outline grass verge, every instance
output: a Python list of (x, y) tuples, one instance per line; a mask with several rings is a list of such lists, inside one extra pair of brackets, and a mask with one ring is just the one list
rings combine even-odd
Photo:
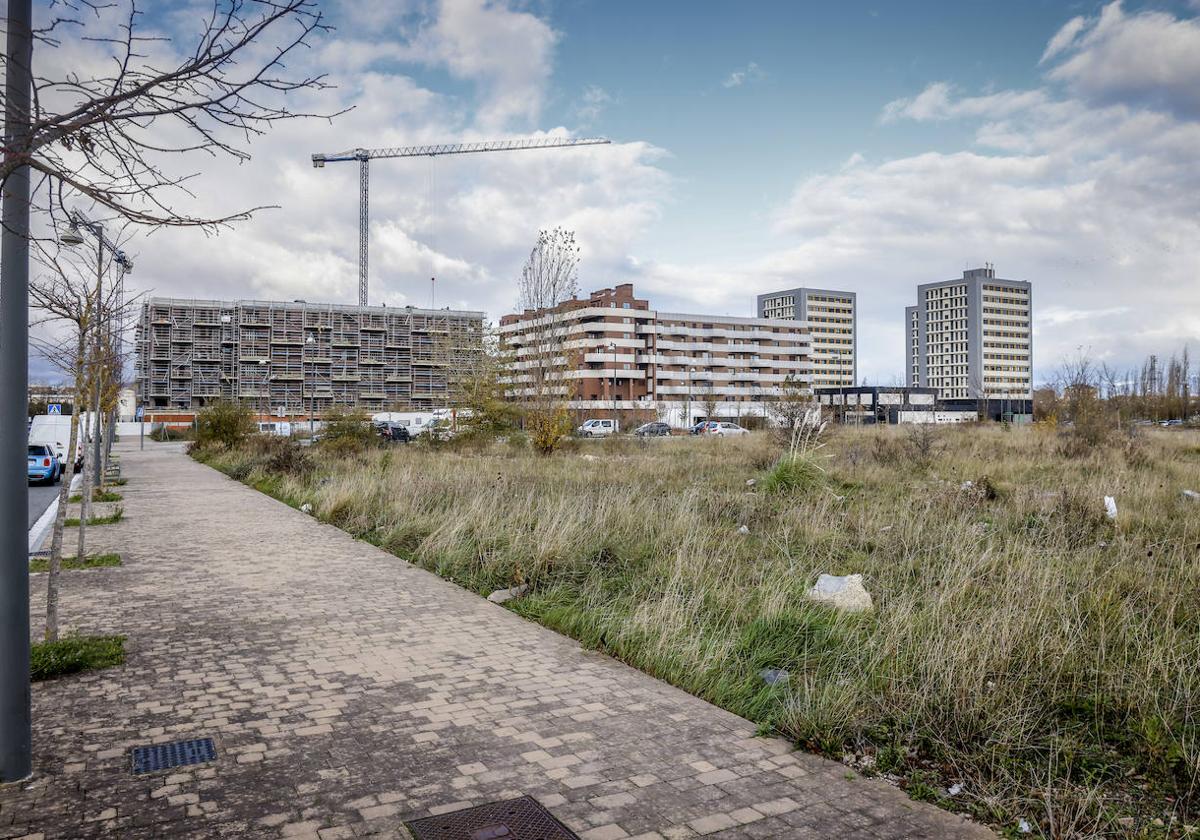
[[(79, 570), (106, 567), (122, 566), (121, 556), (115, 552), (96, 555), (87, 555), (82, 562), (75, 557), (63, 557), (61, 563), (62, 570)], [(30, 573), (47, 572), (49, 568), (49, 558), (38, 557), (30, 559), (29, 568)]]
[[(88, 526), (114, 524), (123, 520), (123, 508), (118, 505), (112, 513), (104, 516), (93, 517), (88, 520)], [(76, 517), (68, 517), (63, 524), (67, 527), (77, 527), (80, 523), (80, 519)]]
[[(123, 499), (123, 495), (110, 491), (101, 491), (98, 489), (93, 490), (93, 502), (117, 502)], [(82, 494), (74, 494), (67, 499), (71, 503), (77, 503), (82, 501)]]
[(124, 644), (126, 637), (122, 635), (106, 636), (89, 636), (71, 635), (52, 642), (34, 643), (31, 648), (31, 680), (36, 682), (74, 673), (111, 667), (122, 664), (125, 658)]

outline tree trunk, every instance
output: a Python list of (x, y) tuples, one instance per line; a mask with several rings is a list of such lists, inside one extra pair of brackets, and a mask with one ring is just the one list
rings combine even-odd
[(63, 465), (63, 476), (58, 495), (58, 506), (53, 527), (50, 554), (48, 565), (45, 634), (46, 641), (56, 641), (58, 637), (58, 602), (62, 552), (63, 534), (73, 475), (73, 466), (79, 444), (80, 428), (78, 407), (82, 404), (80, 398), (83, 387), (82, 360), (84, 345), (84, 335), (81, 329), (75, 366), (75, 397), (72, 411), (66, 461)]
[[(93, 485), (92, 481), (93, 465), (92, 453), (87, 434), (88, 424), (84, 423), (80, 435), (84, 456), (83, 475), (81, 483), (81, 502), (80, 521), (78, 533), (78, 540), (77, 557), (81, 559), (86, 556), (85, 550), (87, 522), (91, 515)], [(86, 394), (81, 394), (81, 405), (88, 403)], [(98, 434), (98, 416), (94, 425)]]

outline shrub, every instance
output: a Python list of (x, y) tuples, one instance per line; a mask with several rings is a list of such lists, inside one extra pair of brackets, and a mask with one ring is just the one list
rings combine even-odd
[(296, 441), (290, 438), (273, 438), (270, 453), (264, 465), (269, 472), (295, 477), (304, 477), (311, 473), (315, 467), (314, 461), (307, 451)]
[(533, 408), (527, 411), (525, 417), (526, 430), (534, 450), (540, 454), (547, 455), (552, 453), (561, 446), (562, 442), (571, 432), (571, 416), (564, 406), (545, 408)]
[(325, 415), (319, 446), (338, 454), (347, 454), (360, 451), (379, 445), (381, 439), (372, 427), (369, 418), (361, 412), (346, 412), (335, 409)]
[(38, 681), (78, 672), (115, 666), (123, 663), (125, 655), (124, 649), (125, 635), (105, 636), (85, 636), (71, 635), (56, 641), (39, 643), (31, 645), (31, 681)]
[(196, 423), (196, 445), (201, 448), (215, 444), (230, 448), (240, 444), (255, 431), (255, 424), (250, 409), (239, 403), (221, 400), (206, 407), (197, 414)]

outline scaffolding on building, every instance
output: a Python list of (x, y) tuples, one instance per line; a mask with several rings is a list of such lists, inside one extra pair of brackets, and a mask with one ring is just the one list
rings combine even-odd
[(310, 304), (305, 302), (219, 301), (153, 298), (145, 302), (137, 328), (137, 370), (139, 399), (145, 407), (192, 411), (221, 398), (241, 400), (257, 411), (285, 415), (320, 414), (332, 408), (369, 410), (424, 410), (444, 406), (449, 395), (451, 373), (468, 355), (482, 352), (482, 312)]

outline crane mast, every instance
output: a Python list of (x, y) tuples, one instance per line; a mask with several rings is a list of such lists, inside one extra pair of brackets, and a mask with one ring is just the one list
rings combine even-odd
[(369, 218), (369, 167), (371, 159), (418, 157), (431, 157), (489, 152), (532, 150), (608, 144), (609, 140), (602, 138), (581, 138), (573, 139), (548, 137), (452, 144), (418, 145), (376, 149), (359, 148), (333, 153), (319, 153), (311, 155), (314, 168), (323, 168), (326, 163), (356, 161), (359, 165), (359, 304), (366, 307), (368, 300)]

